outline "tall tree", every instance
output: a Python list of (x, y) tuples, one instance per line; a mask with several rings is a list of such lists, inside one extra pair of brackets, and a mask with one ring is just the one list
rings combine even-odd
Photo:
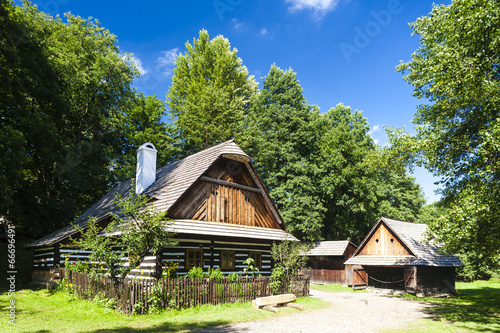
[(308, 105), (302, 94), (302, 89), (293, 70), (284, 71), (277, 66), (273, 65), (263, 82), (263, 87), (259, 94), (253, 99), (245, 125), (247, 132), (238, 139), (241, 145), (255, 160), (254, 165), (290, 230), (293, 234), (305, 240), (312, 240), (321, 238), (321, 227), (325, 210), (317, 194), (318, 178), (315, 176), (318, 172), (315, 160), (318, 150), (317, 143), (321, 134), (319, 129), (320, 123), (319, 110)]
[(121, 180), (129, 179), (135, 176), (136, 168), (136, 151), (138, 147), (147, 142), (153, 143), (158, 151), (157, 156), (157, 165), (162, 166), (172, 161), (173, 158), (179, 154), (173, 145), (174, 139), (172, 136), (172, 125), (163, 121), (166, 114), (166, 104), (155, 96), (146, 96), (141, 93), (137, 93), (136, 98), (131, 99), (124, 110), (124, 116), (119, 118), (115, 118), (116, 123), (115, 126), (121, 133), (123, 145), (122, 151), (113, 162), (114, 168), (114, 176)]
[(176, 58), (172, 84), (167, 94), (168, 111), (174, 123), (178, 144), (183, 155), (188, 155), (233, 137), (240, 132), (244, 115), (249, 105), (250, 98), (255, 94), (257, 86), (252, 76), (248, 76), (248, 71), (238, 56), (235, 48), (231, 49), (229, 41), (221, 35), (210, 40), (207, 30), (200, 30), (198, 39), (194, 39), (192, 45), (187, 41), (186, 46), (187, 51), (184, 55), (180, 54)]
[(115, 126), (119, 122), (114, 119), (123, 117), (123, 110), (128, 100), (135, 97), (130, 83), (138, 73), (129, 57), (119, 52), (115, 37), (93, 20), (87, 20), (68, 14), (65, 22), (59, 18), (53, 18), (41, 12), (34, 6), (26, 2), (23, 7), (15, 7), (10, 3), (4, 3), (2, 24), (6, 24), (13, 29), (2, 30), (1, 53), (2, 88), (6, 94), (2, 98), (1, 160), (2, 166), (0, 180), (8, 191), (2, 198), (0, 215), (19, 227), (27, 235), (37, 237), (66, 224), (108, 190), (116, 179), (113, 175), (112, 162), (121, 151), (122, 140)]
[(412, 136), (399, 130), (393, 130), (391, 134), (394, 147), (398, 148), (401, 156), (423, 165), (443, 179), (444, 204), (450, 208), (444, 216), (431, 225), (439, 240), (455, 251), (466, 248), (475, 248), (478, 261), (487, 258), (498, 258), (500, 254), (500, 124), (500, 20), (498, 0), (455, 0), (449, 5), (434, 6), (431, 13), (411, 24), (415, 35), (420, 35), (421, 46), (406, 63), (402, 62), (398, 67), (398, 71), (405, 73), (405, 78), (414, 88), (413, 96), (424, 98), (430, 102), (419, 106), (414, 119), (416, 134)]
[(374, 155), (375, 145), (372, 139), (368, 134), (369, 126), (367, 121), (358, 110), (352, 111), (350, 107), (340, 104), (322, 115), (327, 124), (321, 137), (321, 181), (322, 201), (327, 209), (322, 232), (325, 238), (330, 240), (341, 239), (348, 239), (355, 242), (359, 242), (377, 218), (376, 210), (377, 206), (376, 187), (376, 170), (369, 165), (374, 161), (369, 157)]
[(421, 186), (415, 182), (415, 178), (408, 175), (402, 170), (399, 172), (391, 168), (387, 168), (379, 173), (379, 178), (377, 184), (377, 206), (378, 216), (383, 216), (403, 221), (424, 223), (432, 221), (434, 211), (429, 207), (425, 210), (425, 199), (422, 193)]

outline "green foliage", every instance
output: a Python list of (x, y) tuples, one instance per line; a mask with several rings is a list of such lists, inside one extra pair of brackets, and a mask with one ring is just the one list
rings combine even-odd
[(255, 262), (253, 258), (248, 257), (243, 263), (245, 265), (247, 265), (247, 267), (243, 268), (243, 275), (245, 275), (255, 277), (260, 277), (261, 275), (259, 272), (259, 271), (258, 267), (255, 266)]
[(0, 194), (0, 215), (16, 226), (20, 236), (39, 237), (64, 226), (106, 193), (116, 182), (130, 175), (135, 156), (135, 150), (140, 140), (147, 139), (161, 148), (159, 156), (160, 161), (169, 159), (169, 138), (163, 130), (168, 126), (160, 122), (165, 110), (163, 103), (154, 97), (145, 97), (134, 92), (131, 85), (138, 72), (130, 56), (119, 51), (116, 38), (97, 21), (66, 14), (64, 19), (51, 17), (39, 11), (37, 7), (27, 2), (21, 7), (3, 0), (0, 9), (0, 85), (2, 92), (0, 99), (0, 184), (4, 190)]
[[(143, 261), (145, 256), (149, 254), (154, 255), (163, 248), (173, 244), (169, 239), (174, 235), (167, 230), (170, 223), (165, 213), (155, 210), (153, 206), (148, 204), (149, 198), (144, 195), (136, 195), (133, 188), (125, 197), (116, 196), (115, 201), (121, 215), (113, 215), (113, 219), (105, 229), (105, 235), (102, 234), (102, 229), (95, 218), (91, 218), (85, 228), (75, 225), (81, 236), (75, 239), (70, 238), (72, 243), (67, 246), (83, 250), (91, 250), (87, 260), (86, 272), (92, 278), (107, 275), (114, 279), (124, 278)], [(162, 267), (157, 259), (157, 266), (153, 275), (158, 280), (162, 275)], [(129, 265), (123, 265), (121, 257), (128, 257)]]
[(115, 177), (121, 180), (135, 177), (136, 167), (136, 151), (138, 147), (147, 142), (153, 143), (158, 151), (157, 156), (157, 164), (161, 166), (171, 162), (173, 157), (179, 154), (173, 146), (172, 127), (173, 126), (163, 121), (166, 114), (166, 104), (155, 96), (145, 96), (141, 93), (137, 93), (135, 98), (129, 100), (126, 107), (122, 118), (116, 118), (114, 124), (121, 134), (123, 143), (122, 147), (123, 151), (114, 161), (114, 173)]
[[(167, 231), (171, 223), (167, 217), (167, 212), (156, 210), (153, 204), (149, 204), (150, 198), (145, 195), (136, 195), (134, 188), (123, 198), (118, 195), (115, 199), (116, 204), (120, 211), (120, 215), (113, 215), (114, 221), (112, 227), (117, 229), (119, 233), (120, 246), (128, 256), (131, 268), (138, 266), (144, 259), (147, 254), (155, 255), (160, 252), (162, 248), (173, 245), (170, 240), (173, 236), (172, 232)], [(161, 267), (156, 267), (156, 271), (153, 277), (160, 278), (162, 273)]]
[(295, 236), (308, 240), (313, 240), (321, 237), (321, 229), (325, 209), (317, 192), (318, 183), (316, 159), (318, 152), (317, 143), (322, 133), (318, 128), (319, 116), (319, 109), (307, 105), (295, 73), (291, 70), (284, 71), (274, 64), (263, 81), (263, 88), (253, 100), (245, 122), (246, 132), (237, 139), (243, 148), (255, 161), (254, 166), (269, 192), (289, 229)]
[[(114, 278), (125, 277), (131, 269), (123, 265), (121, 259), (122, 253), (113, 250), (114, 245), (117, 244), (117, 240), (110, 237), (105, 237), (101, 235), (102, 229), (96, 218), (90, 218), (86, 227), (82, 228), (77, 225), (74, 226), (79, 232), (81, 236), (74, 239), (70, 237), (70, 244), (67, 246), (81, 250), (89, 250), (93, 251), (87, 256), (87, 263), (80, 268), (81, 264), (77, 265), (65, 259), (65, 269), (74, 270), (88, 274), (91, 279), (96, 279), (103, 276), (108, 275)], [(113, 224), (107, 226), (106, 232), (112, 232)]]
[(425, 201), (420, 188), (402, 167), (396, 169), (384, 160), (385, 150), (378, 149), (368, 133), (370, 128), (361, 112), (341, 104), (320, 115), (318, 108), (307, 104), (295, 73), (291, 70), (284, 71), (273, 65), (263, 82), (263, 88), (253, 100), (245, 124), (247, 131), (237, 138), (241, 146), (255, 161), (254, 165), (278, 208), (290, 232), (301, 240), (344, 239), (360, 242), (370, 228), (381, 215), (398, 219), (415, 221)]
[(200, 30), (198, 39), (194, 39), (192, 44), (186, 43), (187, 52), (183, 55), (179, 54), (176, 59), (172, 84), (167, 94), (168, 111), (174, 123), (174, 131), (182, 157), (188, 155), (234, 137), (234, 135), (242, 130), (242, 121), (250, 99), (256, 90), (257, 86), (252, 76), (248, 76), (248, 71), (237, 54), (237, 50), (231, 48), (228, 40), (222, 36), (218, 36), (210, 40), (207, 30)]
[(461, 251), (456, 254), (464, 264), (466, 266), (457, 268), (457, 278), (462, 281), (471, 282), (477, 280), (487, 280), (493, 277), (498, 277), (500, 273), (500, 258), (493, 258), (489, 256), (484, 256), (476, 247), (471, 246), (469, 247), (464, 247)]
[(271, 273), (271, 286), (273, 293), (278, 293), (283, 285), (284, 278), (292, 278), (297, 276), (299, 270), (305, 268), (308, 258), (307, 256), (303, 254), (309, 251), (312, 245), (295, 241), (292, 241), (285, 239), (278, 243), (273, 243), (271, 249), (271, 253), (274, 263), (274, 267)]
[(93, 300), (94, 303), (99, 306), (107, 309), (112, 310), (116, 309), (117, 305), (116, 299), (112, 298), (107, 298), (101, 294), (97, 294)]
[(283, 241), (272, 243), (271, 252), (275, 267), (273, 273), (275, 269), (280, 272), (284, 270), (284, 277), (293, 277), (297, 276), (299, 270), (306, 267), (308, 256), (303, 254), (308, 252), (311, 248), (310, 244), (303, 243), (286, 239), (281, 240)]
[(414, 53), (409, 61), (400, 63), (397, 70), (406, 74), (405, 78), (414, 88), (414, 97), (427, 99), (429, 103), (419, 106), (414, 119), (416, 133), (413, 137), (399, 129), (390, 129), (391, 142), (398, 157), (409, 162), (425, 166), (436, 175), (442, 177), (444, 199), (442, 204), (448, 209), (445, 215), (430, 224), (438, 241), (445, 244), (449, 250), (457, 251), (474, 248), (479, 263), (487, 258), (498, 258), (500, 254), (500, 225), (498, 217), (500, 212), (500, 169), (498, 163), (500, 149), (500, 119), (497, 114), (500, 107), (500, 78), (498, 74), (500, 35), (500, 18), (498, 14), (498, 2), (493, 0), (483, 1), (454, 0), (450, 5), (436, 5), (428, 16), (421, 17), (411, 25), (415, 35), (420, 35), (421, 47)]
[(207, 277), (211, 279), (220, 279), (224, 277), (224, 275), (221, 270), (220, 268), (208, 268)]
[(204, 277), (204, 273), (202, 268), (200, 267), (192, 267), (188, 272), (186, 276), (186, 278), (191, 279), (200, 279)]

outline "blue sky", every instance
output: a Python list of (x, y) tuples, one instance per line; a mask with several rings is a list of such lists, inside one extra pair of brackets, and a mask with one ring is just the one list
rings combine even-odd
[[(126, 0), (40, 0), (35, 2), (41, 10), (53, 15), (60, 14), (70, 11), (77, 16), (98, 18), (102, 25), (118, 37), (120, 51), (132, 53), (143, 74), (135, 83), (137, 89), (148, 95), (156, 94), (163, 101), (170, 84), (176, 53), (185, 52), (185, 43), (196, 38), (200, 29), (206, 29), (212, 37), (224, 35), (237, 50), (249, 72), (260, 84), (273, 63), (284, 69), (292, 68), (296, 73), (309, 104), (318, 105), (323, 112), (340, 103), (362, 110), (371, 127), (371, 135), (380, 146), (386, 144), (386, 137), (382, 125), (401, 127), (412, 130), (411, 120), (420, 101), (411, 96), (412, 89), (394, 69), (400, 60), (407, 61), (419, 45), (419, 37), (412, 37), (408, 23), (428, 14), (432, 8), (433, 0), (383, 0), (379, 1), (333, 0), (287, 0), (265, 1), (256, 0), (160, 1), (143, 2)], [(435, 193), (434, 178), (423, 169), (417, 169), (414, 175), (422, 186), (428, 203), (440, 198)]]

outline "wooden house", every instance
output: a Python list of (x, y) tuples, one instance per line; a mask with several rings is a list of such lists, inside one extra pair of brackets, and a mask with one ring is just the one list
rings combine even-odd
[[(297, 240), (287, 232), (283, 220), (251, 163), (251, 158), (232, 140), (207, 149), (165, 166), (156, 170), (156, 149), (149, 142), (138, 149), (138, 163), (136, 179), (136, 192), (144, 194), (152, 198), (151, 203), (156, 209), (168, 212), (168, 217), (172, 219), (171, 231), (176, 232), (175, 240), (178, 245), (164, 249), (161, 254), (161, 261), (179, 262), (178, 275), (186, 274), (192, 267), (213, 268), (221, 268), (224, 274), (241, 271), (246, 266), (242, 263), (249, 257), (253, 258), (262, 275), (269, 275), (272, 267), (271, 246), (273, 242), (278, 242), (285, 238)], [(69, 262), (78, 260), (85, 261), (88, 251), (77, 252), (60, 246), (67, 243), (70, 236), (77, 237), (79, 232), (71, 225), (27, 245), (34, 249), (34, 275), (41, 274), (64, 263), (63, 255), (70, 255)], [(103, 227), (109, 223), (111, 213), (117, 211), (113, 200), (117, 194), (124, 196), (132, 189), (131, 179), (119, 184), (73, 222), (81, 227), (86, 227), (89, 217), (96, 217)], [(150, 276), (158, 259), (154, 256), (148, 256), (138, 269), (132, 271), (133, 275)]]
[(439, 246), (424, 241), (428, 228), (426, 224), (399, 221), (382, 217), (371, 230), (350, 259), (345, 262), (347, 271), (352, 274), (353, 288), (370, 286), (382, 288), (400, 289), (413, 293), (426, 293), (455, 292), (455, 268), (464, 265), (455, 255), (442, 252)]
[(302, 270), (302, 274), (310, 277), (312, 283), (321, 284), (331, 284), (333, 283), (345, 285), (350, 283), (346, 279), (346, 275), (344, 262), (350, 258), (358, 247), (349, 241), (321, 241), (315, 243), (313, 247), (306, 255), (308, 256), (307, 269)]

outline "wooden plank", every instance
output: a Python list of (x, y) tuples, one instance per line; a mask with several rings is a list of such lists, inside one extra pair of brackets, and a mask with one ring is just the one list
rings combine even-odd
[(255, 300), (255, 305), (260, 307), (260, 306), (276, 304), (281, 304), (291, 302), (295, 302), (297, 297), (293, 294), (283, 294), (281, 295), (270, 296), (257, 298)]
[(270, 305), (266, 305), (265, 307), (264, 305), (262, 309), (275, 313), (279, 312), (277, 311), (279, 310), (275, 307)]
[(286, 307), (290, 307), (301, 310), (301, 311), (304, 310), (304, 306), (300, 304), (292, 303), (288, 303), (287, 302)]

